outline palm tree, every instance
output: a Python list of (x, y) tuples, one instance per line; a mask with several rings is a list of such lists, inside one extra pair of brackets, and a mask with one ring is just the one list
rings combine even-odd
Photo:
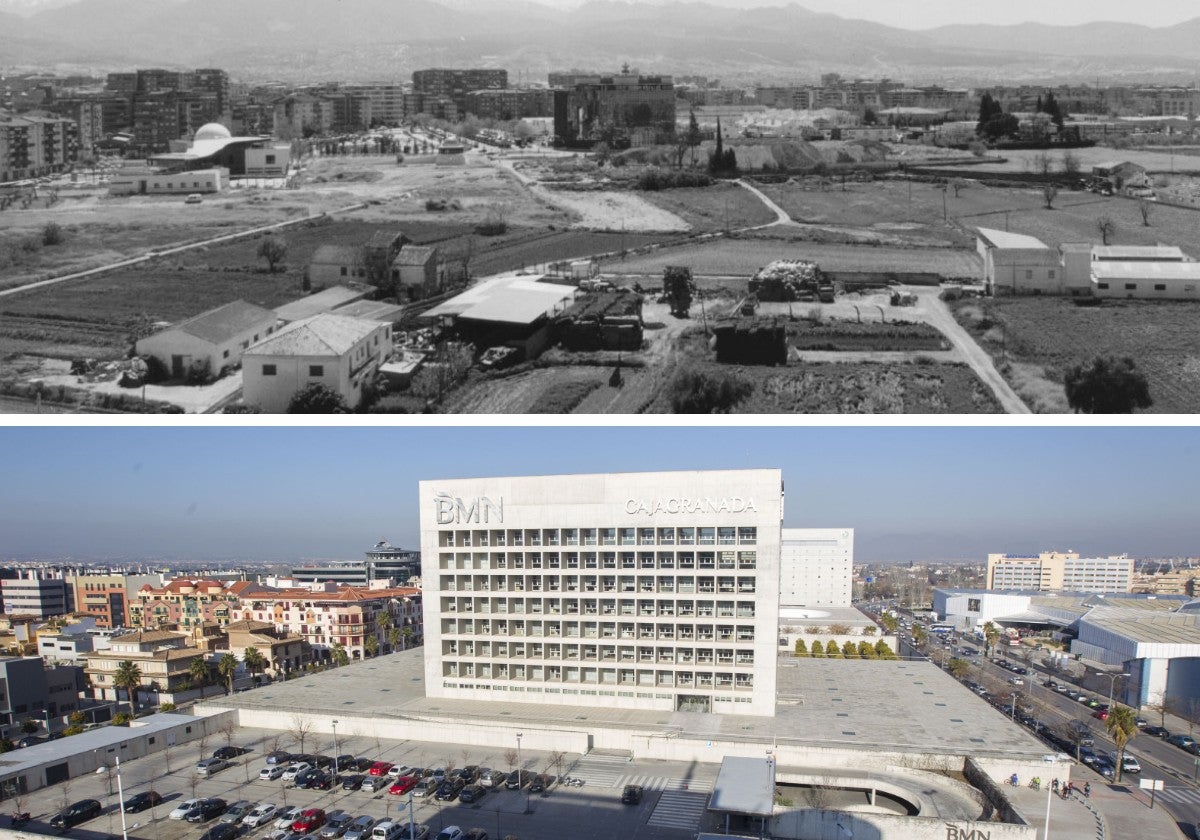
[(133, 716), (135, 712), (135, 704), (137, 691), (140, 686), (142, 677), (140, 669), (130, 660), (125, 660), (120, 663), (114, 675), (114, 687), (118, 690), (123, 688), (127, 691), (130, 708), (130, 715)]
[(232, 694), (233, 688), (233, 679), (239, 664), (237, 659), (232, 653), (226, 653), (218, 660), (218, 671), (222, 678), (226, 681), (227, 689), (227, 694)]
[(245, 649), (243, 655), (243, 662), (252, 675), (256, 673), (264, 671), (268, 665), (267, 661), (258, 648), (251, 646)]
[(407, 625), (401, 630), (401, 635), (404, 641), (404, 649), (407, 649), (411, 645), (414, 634), (412, 627)]
[(400, 628), (393, 626), (387, 630), (387, 635), (389, 646), (392, 651), (395, 651), (403, 636)]
[(394, 628), (394, 622), (390, 613), (385, 610), (380, 612), (376, 619), (376, 633), (382, 633), (384, 637), (390, 639), (391, 633)]
[(348, 664), (350, 660), (345, 647), (340, 643), (333, 643), (331, 650), (331, 656), (334, 664), (340, 667)]
[(202, 687), (210, 681), (210, 672), (208, 666), (203, 657), (198, 657), (193, 659), (189, 666), (189, 675), (194, 686)]
[(373, 657), (378, 653), (379, 647), (378, 638), (374, 635), (368, 635), (364, 641), (364, 649), (366, 654)]
[(1139, 732), (1134, 711), (1130, 707), (1119, 706), (1111, 708), (1105, 721), (1106, 728), (1117, 749), (1117, 757), (1114, 775), (1114, 782), (1120, 783), (1122, 775), (1124, 752), (1129, 741), (1136, 737)]
[(983, 629), (985, 644), (985, 657), (990, 656), (992, 649), (999, 638), (1000, 632), (996, 625), (989, 621), (984, 624)]

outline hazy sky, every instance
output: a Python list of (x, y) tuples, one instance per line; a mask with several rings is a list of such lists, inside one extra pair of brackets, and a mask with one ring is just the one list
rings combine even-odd
[(1013, 24), (1028, 21), (1059, 25), (1067, 25), (1097, 21), (1127, 21), (1152, 26), (1166, 26), (1200, 16), (1200, 10), (1190, 2), (1175, 0), (1144, 0), (1136, 4), (1125, 0), (1009, 0), (997, 3), (965, 2), (961, 0), (804, 0), (798, 4), (814, 11), (835, 13), (843, 17), (862, 18), (904, 28), (921, 29), (953, 23)]
[(1163, 428), (663, 428), (279, 428), (0, 428), (0, 557), (256, 558), (260, 559), (357, 558), (380, 537), (402, 546), (418, 547), (417, 480), (479, 476), (679, 469), (779, 467), (786, 483), (786, 526), (856, 527), (859, 560), (984, 559), (987, 552), (1071, 548), (1089, 553), (1179, 556), (1200, 554), (1196, 507), (1200, 494), (1200, 430)]

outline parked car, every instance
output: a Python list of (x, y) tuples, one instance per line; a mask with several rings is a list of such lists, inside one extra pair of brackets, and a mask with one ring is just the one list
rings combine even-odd
[(1103, 720), (1107, 720), (1109, 715), (1108, 711), (1102, 709), (1098, 709), (1092, 713), (1092, 716), (1098, 719)]
[(155, 791), (151, 790), (145, 792), (139, 793), (125, 800), (124, 809), (126, 813), (136, 813), (158, 805), (163, 801), (162, 796)]
[(292, 825), (293, 831), (304, 832), (306, 833), (315, 831), (325, 824), (326, 817), (325, 810), (318, 808), (308, 808), (301, 812)]
[(436, 836), (436, 840), (463, 840), (464, 836), (463, 830), (457, 826), (447, 826)]
[(200, 840), (232, 840), (237, 837), (241, 830), (240, 824), (234, 823), (219, 822), (201, 835)]
[(1126, 753), (1122, 758), (1122, 773), (1130, 773), (1139, 774), (1142, 768), (1137, 758)]
[(360, 788), (363, 791), (373, 792), (384, 789), (386, 787), (390, 786), (390, 779), (385, 776), (374, 776), (368, 775), (363, 778)]
[(282, 775), (282, 781), (294, 781), (299, 774), (307, 770), (312, 769), (311, 765), (305, 762), (298, 762), (288, 766)]
[(188, 822), (204, 822), (219, 816), (226, 810), (227, 804), (225, 800), (220, 798), (207, 798), (201, 800), (196, 807), (191, 810), (186, 818)]
[(279, 829), (291, 830), (291, 826), (300, 815), (303, 809), (298, 806), (294, 806), (281, 811), (277, 816), (274, 823), (274, 828)]
[(267, 802), (259, 802), (243, 817), (243, 824), (252, 828), (266, 824), (276, 817), (279, 813), (279, 809), (275, 804)]
[(354, 819), (347, 827), (343, 835), (343, 840), (369, 840), (372, 829), (376, 823), (376, 819), (368, 815), (363, 815)]
[(265, 762), (269, 765), (286, 765), (291, 763), (293, 757), (291, 753), (280, 750), (276, 750), (269, 753), (265, 756)]
[(460, 779), (447, 779), (439, 785), (435, 797), (438, 801), (452, 801), (456, 799), (465, 785)]
[(339, 756), (336, 758), (335, 769), (339, 771), (354, 769), (358, 760), (353, 756), (348, 754)]
[(195, 770), (198, 775), (208, 777), (214, 775), (218, 772), (231, 766), (229, 762), (223, 759), (217, 758), (206, 758), (197, 763)]
[(464, 836), (464, 840), (488, 840), (489, 836), (487, 831), (482, 828), (476, 827), (467, 830)]
[(327, 790), (331, 789), (335, 781), (335, 777), (332, 773), (318, 770), (315, 770), (306, 780), (304, 787), (313, 790)]
[(643, 787), (631, 784), (624, 787), (621, 797), (622, 804), (639, 804), (643, 795)]
[(535, 774), (531, 771), (523, 770), (519, 770), (513, 772), (505, 783), (505, 787), (510, 790), (517, 790), (522, 788), (529, 784)]
[(94, 799), (83, 799), (69, 805), (50, 819), (50, 825), (64, 831), (99, 815), (102, 809), (100, 802)]
[(271, 764), (262, 768), (259, 773), (259, 779), (262, 780), (272, 781), (280, 779), (288, 768), (281, 764)]
[(335, 765), (335, 761), (334, 757), (326, 755), (314, 755), (312, 759), (311, 763), (318, 768), (323, 769), (332, 769)]
[(190, 811), (199, 805), (201, 798), (190, 798), (179, 803), (168, 815), (168, 819), (173, 820), (184, 820)]
[(381, 761), (377, 761), (370, 766), (367, 773), (372, 776), (379, 776), (386, 775), (393, 765), (388, 762)]
[(333, 840), (342, 836), (353, 820), (353, 815), (340, 809), (330, 814), (325, 824), (319, 831), (319, 837), (325, 840)]
[(1170, 738), (1171, 734), (1168, 730), (1160, 726), (1148, 726), (1142, 731), (1146, 734), (1155, 737), (1166, 739)]
[(400, 830), (395, 840), (427, 840), (430, 833), (430, 829), (427, 825), (415, 823), (411, 825), (411, 832), (409, 822), (402, 822), (399, 826)]
[(355, 791), (361, 789), (364, 778), (363, 774), (351, 774), (342, 778), (342, 790)]
[(234, 758), (249, 752), (249, 750), (244, 748), (233, 746), (223, 746), (214, 751), (213, 757), (226, 760)]
[(536, 774), (530, 783), (529, 790), (532, 793), (545, 793), (554, 783), (558, 778), (552, 774)]
[(307, 788), (311, 780), (322, 772), (314, 767), (310, 767), (297, 774), (293, 780), (294, 787), (302, 789)]
[(439, 783), (431, 777), (423, 779), (413, 788), (411, 792), (414, 797), (424, 797), (436, 791)]
[(463, 787), (459, 794), (459, 801), (468, 804), (473, 803), (485, 797), (488, 789), (478, 784), (472, 784)]
[(477, 780), (479, 773), (479, 767), (474, 765), (469, 765), (455, 771), (452, 775), (457, 778), (461, 779), (465, 784), (471, 784)]
[(185, 204), (197, 204), (202, 203), (202, 195), (198, 193), (187, 194), (187, 196), (185, 199)]
[(233, 823), (240, 824), (245, 816), (253, 809), (255, 803), (247, 800), (240, 800), (229, 806), (220, 818), (220, 822), (225, 823)]
[(509, 774), (503, 771), (497, 770), (492, 770), (487, 773), (480, 776), (479, 783), (485, 787), (501, 787), (507, 782)]
[(420, 780), (417, 776), (406, 775), (398, 778), (389, 788), (388, 793), (392, 795), (401, 795), (406, 794), (416, 786)]
[(1099, 756), (1097, 761), (1094, 766), (1096, 772), (1107, 778), (1113, 778), (1115, 775), (1115, 762), (1107, 756)]
[(1184, 734), (1170, 735), (1166, 740), (1168, 743), (1189, 751), (1194, 751), (1196, 746), (1196, 742), (1191, 736)]

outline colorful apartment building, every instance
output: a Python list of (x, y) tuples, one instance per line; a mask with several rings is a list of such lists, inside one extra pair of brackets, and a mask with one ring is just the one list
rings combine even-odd
[(174, 626), (181, 630), (189, 630), (206, 621), (214, 621), (223, 626), (230, 621), (230, 609), (237, 601), (238, 593), (256, 585), (248, 582), (240, 582), (227, 586), (216, 580), (178, 578), (159, 588), (147, 584), (131, 595), (129, 606), (129, 626), (139, 628), (155, 628)]

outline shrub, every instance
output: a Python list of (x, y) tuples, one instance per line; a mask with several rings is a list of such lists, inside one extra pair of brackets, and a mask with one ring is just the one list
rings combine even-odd
[(42, 244), (46, 246), (54, 246), (62, 243), (65, 239), (65, 235), (61, 226), (54, 222), (49, 222), (42, 228), (41, 235)]
[(123, 726), (128, 724), (132, 717), (127, 713), (123, 712), (119, 712), (112, 717), (112, 724), (115, 726)]
[(175, 711), (177, 707), (175, 703), (170, 702), (166, 702), (161, 704), (159, 708), (160, 712), (171, 712)]
[(662, 189), (704, 187), (711, 186), (713, 182), (712, 176), (702, 172), (685, 171), (669, 171), (651, 167), (642, 171), (635, 183), (636, 188), (646, 191), (657, 191)]
[(682, 371), (667, 386), (673, 413), (703, 414), (728, 413), (753, 392), (753, 386), (745, 380), (730, 374), (714, 374), (701, 371)]

